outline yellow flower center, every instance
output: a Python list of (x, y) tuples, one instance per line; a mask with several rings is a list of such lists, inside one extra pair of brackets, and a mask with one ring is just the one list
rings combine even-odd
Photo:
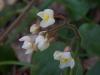
[(68, 62), (68, 59), (64, 58), (59, 61), (61, 62), (59, 63), (64, 64)]
[(47, 22), (49, 18), (49, 15), (48, 14), (44, 14), (44, 21), (46, 21)]
[(65, 64), (72, 60), (72, 58), (61, 58), (60, 62), (61, 64)]

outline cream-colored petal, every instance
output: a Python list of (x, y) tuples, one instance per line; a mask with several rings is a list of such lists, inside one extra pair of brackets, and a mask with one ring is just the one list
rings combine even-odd
[(43, 20), (44, 14), (44, 12), (42, 11), (36, 14), (41, 17)]
[(63, 68), (70, 67), (72, 69), (74, 67), (75, 63), (73, 58), (72, 57), (70, 52), (63, 52), (57, 51), (53, 54), (55, 55), (53, 55), (55, 60), (59, 60), (60, 62), (60, 66), (59, 64), (60, 69), (65, 69)]
[(63, 68), (70, 67), (72, 69), (75, 65), (74, 59), (71, 58), (71, 61), (69, 58), (69, 61), (65, 63), (61, 64), (61, 62), (59, 66), (60, 68), (61, 69), (65, 69)]
[(41, 51), (43, 51), (48, 48), (50, 44), (48, 43), (50, 42), (43, 42), (38, 44), (38, 49)]
[(23, 49), (28, 49), (32, 48), (32, 43), (30, 42), (25, 41), (22, 46)]
[(36, 33), (39, 28), (39, 26), (35, 24), (34, 24), (30, 27), (30, 31), (32, 34)]
[(31, 41), (31, 40), (30, 36), (24, 36), (20, 38), (19, 41)]
[(49, 15), (49, 17), (53, 17), (54, 15), (54, 11), (51, 9), (46, 9), (45, 8), (44, 13)]
[(70, 67), (71, 69), (74, 68), (75, 64), (75, 62), (73, 58), (70, 62)]
[(54, 59), (56, 60), (60, 60), (60, 58), (62, 54), (62, 52), (60, 51), (55, 51), (53, 55)]
[(33, 50), (34, 49), (27, 49), (25, 53), (26, 54), (32, 54)]
[(69, 52), (63, 52), (62, 57), (65, 58), (71, 58), (71, 53)]
[(38, 35), (36, 39), (35, 38), (35, 43), (40, 51), (42, 51), (49, 47), (49, 43), (48, 38), (43, 34), (46, 34), (46, 31), (41, 31)]
[(43, 41), (44, 39), (44, 37), (40, 35), (36, 37), (38, 38), (35, 39), (35, 43), (36, 45)]
[(40, 22), (40, 26), (43, 28), (45, 28), (54, 24), (55, 22), (56, 21), (52, 18), (47, 21), (43, 20)]
[(45, 10), (38, 13), (36, 14), (39, 16), (43, 19), (40, 23), (40, 26), (44, 28), (48, 27), (49, 26), (54, 24), (55, 23), (54, 14), (54, 13), (52, 9), (45, 9)]

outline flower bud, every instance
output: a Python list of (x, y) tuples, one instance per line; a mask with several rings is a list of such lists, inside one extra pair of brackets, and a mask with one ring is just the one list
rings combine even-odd
[(37, 33), (39, 31), (40, 27), (39, 25), (35, 24), (33, 24), (30, 28), (30, 32), (33, 34)]

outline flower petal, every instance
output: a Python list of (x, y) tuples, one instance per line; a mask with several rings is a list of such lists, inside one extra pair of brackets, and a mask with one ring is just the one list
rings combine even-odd
[(59, 65), (60, 69), (65, 69), (63, 68), (70, 67), (72, 69), (75, 65), (74, 59), (71, 58), (71, 60), (69, 59), (71, 61), (66, 62), (68, 63), (62, 64)]
[(35, 41), (35, 44), (38, 44), (44, 40), (44, 37), (40, 35), (38, 36), (37, 37)]
[(45, 10), (38, 13), (36, 14), (39, 16), (43, 19), (40, 23), (40, 26), (44, 28), (54, 24), (55, 22), (54, 15), (54, 11), (50, 9), (45, 9)]
[(26, 54), (31, 54), (33, 51), (33, 49), (27, 49), (25, 53)]
[(41, 17), (43, 19), (44, 12), (42, 11), (36, 14)]
[(30, 27), (30, 32), (33, 34), (37, 32), (37, 31), (40, 27), (38, 25), (34, 24)]
[(31, 40), (30, 36), (24, 36), (20, 38), (19, 41), (31, 41)]
[(45, 28), (49, 26), (54, 24), (55, 22), (56, 21), (52, 18), (47, 21), (42, 20), (40, 23), (40, 26), (43, 28)]
[(22, 46), (23, 49), (28, 49), (32, 48), (32, 43), (30, 42), (25, 41)]
[(71, 58), (71, 53), (69, 52), (63, 52), (63, 53), (62, 57), (65, 58)]
[(73, 58), (70, 62), (70, 67), (71, 69), (75, 66), (75, 62)]
[(51, 9), (46, 9), (45, 8), (44, 13), (49, 15), (50, 18), (54, 16), (54, 11)]
[(62, 52), (58, 51), (55, 51), (53, 55), (54, 59), (56, 60), (60, 60), (61, 54), (62, 56)]
[(38, 48), (41, 52), (42, 51), (48, 48), (49, 46), (49, 42), (44, 41), (38, 44)]
[(46, 34), (46, 31), (42, 31), (42, 33), (41, 31), (35, 40), (35, 44), (37, 45), (38, 49), (40, 49), (42, 51), (49, 47), (49, 42), (47, 37), (46, 36), (47, 32)]

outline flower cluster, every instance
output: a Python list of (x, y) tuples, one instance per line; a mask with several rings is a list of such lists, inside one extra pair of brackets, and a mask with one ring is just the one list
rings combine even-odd
[[(32, 52), (37, 50), (38, 49), (41, 51), (43, 51), (49, 47), (50, 43), (50, 39), (48, 35), (49, 35), (47, 31), (40, 31), (41, 28), (45, 28), (49, 26), (54, 24), (55, 23), (54, 14), (53, 10), (49, 9), (45, 9), (45, 10), (38, 13), (36, 14), (42, 18), (42, 21), (38, 23), (40, 24), (34, 24), (30, 27), (30, 31), (32, 34), (31, 35), (23, 36), (23, 37), (19, 39), (19, 41), (23, 41), (23, 43), (22, 48), (26, 50), (25, 54), (29, 54), (32, 53)], [(65, 67), (70, 67), (72, 70), (73, 66), (74, 68), (75, 62), (71, 55), (70, 50), (71, 48), (70, 47), (66, 47), (64, 50), (64, 52), (56, 51), (54, 52), (54, 56), (53, 54), (55, 60), (59, 60), (60, 62), (59, 68), (60, 67), (62, 69), (67, 68)]]
[(45, 28), (49, 26), (54, 24), (55, 23), (54, 14), (53, 10), (49, 9), (45, 9), (45, 10), (38, 13), (36, 14), (42, 18), (42, 20), (38, 26), (38, 24), (34, 24), (30, 27), (30, 31), (32, 34), (33, 35), (24, 36), (18, 40), (20, 41), (24, 41), (23, 46), (22, 44), (22, 48), (26, 50), (25, 54), (29, 54), (32, 53), (32, 52), (37, 50), (38, 48), (41, 52), (42, 51), (48, 48), (49, 46), (50, 41), (49, 40), (48, 35), (49, 35), (47, 31), (40, 31), (40, 28)]

